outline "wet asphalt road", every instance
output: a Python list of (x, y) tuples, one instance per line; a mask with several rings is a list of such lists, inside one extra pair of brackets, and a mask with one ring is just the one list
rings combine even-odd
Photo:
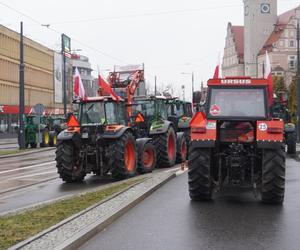
[(259, 202), (251, 192), (236, 193), (231, 191), (224, 194), (216, 194), (213, 202), (193, 202), (188, 198), (187, 173), (172, 180), (103, 231), (82, 246), (81, 249), (128, 249), (132, 250), (163, 249), (193, 249), (197, 250), (202, 249), (300, 249), (300, 163), (292, 159), (287, 159), (286, 192), (285, 201), (282, 206), (266, 205)]

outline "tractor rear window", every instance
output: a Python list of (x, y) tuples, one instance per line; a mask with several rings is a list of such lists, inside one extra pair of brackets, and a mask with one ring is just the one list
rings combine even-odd
[(245, 88), (241, 89), (227, 88), (211, 88), (210, 102), (208, 106), (208, 115), (211, 117), (219, 117), (230, 118), (247, 117), (266, 118), (266, 109), (265, 94), (264, 89), (260, 88)]

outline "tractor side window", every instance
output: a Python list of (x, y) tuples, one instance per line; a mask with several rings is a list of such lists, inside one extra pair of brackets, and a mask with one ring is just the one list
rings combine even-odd
[(116, 113), (116, 107), (115, 103), (111, 102), (109, 102), (105, 104), (106, 112), (106, 116), (107, 124), (118, 124), (118, 120), (116, 115), (117, 111)]
[(119, 118), (120, 124), (125, 125), (126, 125), (126, 114), (125, 109), (126, 109), (125, 105), (121, 104), (117, 106), (118, 110), (118, 113), (117, 111)]
[(176, 115), (177, 117), (181, 117), (185, 115), (183, 107), (183, 104), (177, 104), (176, 107)]
[(164, 101), (159, 100), (158, 102), (157, 100), (157, 112), (163, 119), (167, 120), (168, 117), (166, 105)]

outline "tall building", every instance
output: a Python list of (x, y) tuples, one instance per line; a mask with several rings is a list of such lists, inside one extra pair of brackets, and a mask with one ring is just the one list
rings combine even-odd
[(274, 17), (276, 13), (277, 1), (272, 1), (244, 0), (244, 4), (245, 26), (235, 26), (228, 22), (222, 66), (223, 76), (240, 76), (263, 77), (265, 54), (268, 50), (273, 74), (283, 76), (287, 85), (289, 85), (296, 73), (297, 50), (296, 27), (297, 20), (300, 20), (300, 5), (297, 7), (277, 16), (277, 14), (274, 22)]
[[(34, 41), (24, 36), (24, 61), (25, 67), (24, 71), (25, 79), (25, 113), (28, 113), (34, 105), (40, 103), (44, 105), (47, 112), (58, 113), (56, 114), (63, 113), (63, 109), (62, 98), (59, 102), (55, 97), (56, 95), (62, 97), (62, 84), (58, 85), (54, 85), (54, 70), (55, 66), (54, 57), (54, 51), (41, 44)], [(20, 34), (0, 24), (0, 110), (0, 134), (13, 133), (18, 124), (19, 102), (19, 69), (20, 47)], [(55, 87), (60, 86), (60, 88)]]
[(261, 49), (268, 38), (272, 32), (277, 21), (277, 0), (244, 0), (244, 55), (245, 75), (253, 77), (257, 77), (258, 68), (257, 70), (258, 53)]
[(91, 73), (93, 71), (91, 67), (91, 63), (89, 61), (88, 57), (81, 55), (76, 54), (72, 54), (72, 59), (73, 73), (75, 72), (75, 68), (77, 67), (79, 72), (85, 89), (86, 95), (91, 97), (97, 95), (98, 85), (97, 81), (94, 81), (94, 79)]

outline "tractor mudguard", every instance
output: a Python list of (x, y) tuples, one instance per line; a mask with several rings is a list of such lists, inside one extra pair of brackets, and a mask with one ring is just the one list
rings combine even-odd
[(67, 130), (64, 130), (62, 131), (58, 134), (57, 139), (58, 141), (71, 140), (72, 140), (75, 134), (74, 132), (71, 132)]
[(129, 130), (132, 134), (133, 134), (133, 133), (132, 129), (126, 126), (118, 125), (114, 131), (113, 129), (104, 131), (103, 135), (102, 137), (106, 139), (116, 139), (122, 136), (125, 132)]
[(270, 148), (268, 149), (275, 148), (279, 148), (283, 146), (284, 144), (284, 124), (282, 120), (272, 120), (270, 121), (257, 121), (257, 133), (256, 137), (257, 141), (257, 147), (260, 148)]
[(165, 120), (160, 123), (156, 122), (152, 123), (150, 128), (149, 135), (153, 135), (166, 133), (170, 126), (173, 126), (174, 127), (173, 123), (169, 121)]
[(81, 144), (81, 139), (79, 133), (72, 131), (72, 132), (67, 130), (67, 129), (62, 131), (58, 134), (57, 138), (57, 142), (64, 141), (73, 141), (73, 142), (75, 145), (75, 147), (80, 148)]
[(284, 130), (286, 132), (294, 132), (295, 130), (295, 125), (292, 123), (287, 123), (286, 125), (285, 123)]
[(140, 139), (136, 139), (137, 146), (139, 153), (140, 151), (146, 143), (147, 143), (153, 139), (151, 138), (138, 138)]

